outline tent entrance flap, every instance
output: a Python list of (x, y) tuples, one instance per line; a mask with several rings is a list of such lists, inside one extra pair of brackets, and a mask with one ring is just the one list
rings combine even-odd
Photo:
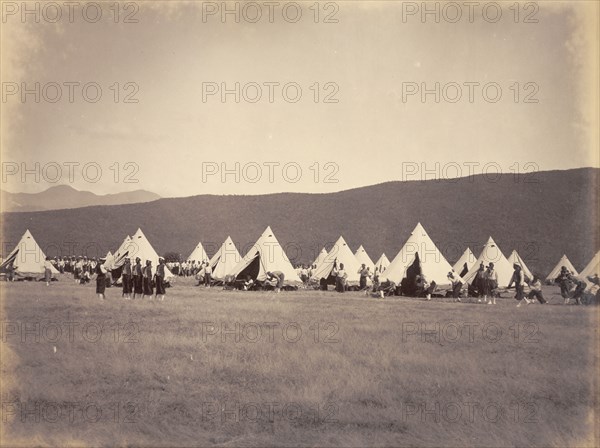
[(415, 253), (415, 258), (412, 264), (407, 268), (406, 273), (406, 278), (408, 278), (410, 282), (416, 282), (416, 279), (415, 281), (417, 275), (421, 275), (422, 277), (422, 272), (421, 265), (418, 253)]
[(239, 279), (244, 279), (249, 275), (254, 281), (259, 276), (261, 265), (260, 255), (258, 251), (253, 259), (243, 270), (239, 272), (236, 278)]
[(336, 285), (336, 277), (333, 273), (334, 269), (337, 269), (338, 267), (338, 262), (337, 258), (336, 258), (333, 263), (332, 268), (329, 274), (326, 278), (326, 284), (329, 285)]
[(401, 281), (401, 289), (403, 295), (415, 296), (417, 291), (416, 284), (416, 279), (417, 275), (422, 275), (422, 271), (418, 253), (416, 253), (414, 261), (407, 267), (404, 278)]
[(222, 256), (219, 251), (216, 255), (212, 260), (210, 260), (209, 264), (211, 268), (211, 269), (215, 269), (215, 267), (219, 262), (220, 261)]
[(0, 266), (0, 272), (5, 273), (13, 269), (13, 264), (19, 252), (19, 250), (18, 249), (8, 256), (8, 257)]

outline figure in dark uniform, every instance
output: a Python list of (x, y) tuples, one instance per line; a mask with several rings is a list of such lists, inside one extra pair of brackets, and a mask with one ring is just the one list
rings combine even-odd
[(155, 279), (156, 277), (156, 298), (161, 301), (164, 300), (165, 292), (166, 294), (164, 282), (165, 276), (165, 262), (163, 258), (159, 258), (159, 265), (158, 263)]
[(123, 297), (128, 300), (131, 299), (132, 285), (132, 270), (130, 258), (126, 258), (123, 266), (122, 277), (122, 285), (123, 289), (122, 296)]
[(561, 295), (563, 298), (565, 303), (567, 303), (570, 296), (570, 290), (572, 289), (573, 285), (570, 279), (570, 273), (565, 266), (562, 266), (559, 276), (553, 281), (560, 286)]
[(152, 280), (153, 278), (151, 261), (146, 259), (146, 265), (143, 270), (143, 295), (152, 298), (153, 292)]
[(587, 283), (581, 280), (569, 273), (567, 277), (570, 282), (576, 287), (570, 294), (570, 298), (565, 299), (565, 304), (568, 304), (570, 299), (575, 299), (577, 305), (581, 305), (584, 292), (587, 287)]
[(143, 295), (143, 269), (141, 265), (141, 260), (138, 256), (136, 259), (136, 263), (133, 269), (133, 279), (134, 291), (133, 298), (135, 299), (136, 295)]
[(104, 295), (106, 287), (106, 275), (107, 271), (103, 264), (99, 263), (96, 264), (95, 271), (97, 275), (96, 280), (96, 293), (101, 300), (105, 300), (105, 295)]

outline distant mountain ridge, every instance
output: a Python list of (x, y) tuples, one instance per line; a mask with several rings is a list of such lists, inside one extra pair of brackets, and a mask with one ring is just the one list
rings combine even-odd
[(67, 209), (101, 205), (115, 205), (148, 202), (160, 199), (160, 195), (144, 190), (137, 190), (129, 192), (102, 195), (98, 195), (88, 191), (81, 191), (67, 185), (57, 185), (38, 193), (12, 193), (4, 191), (0, 191), (0, 196), (2, 212), (22, 212), (52, 210)]
[(456, 261), (468, 245), (477, 256), (489, 236), (493, 237), (507, 258), (515, 248), (532, 271), (546, 275), (565, 253), (579, 270), (591, 259), (600, 246), (598, 223), (600, 168), (584, 168), (571, 170), (539, 172), (532, 174), (503, 176), (495, 181), (480, 175), (461, 179), (393, 182), (327, 194), (282, 193), (254, 196), (232, 196), (204, 195), (181, 198), (163, 198), (152, 202), (53, 211), (3, 213), (3, 252), (9, 251), (28, 227), (44, 250), (47, 246), (49, 255), (87, 252), (91, 256), (103, 255), (109, 250), (114, 251), (128, 234), (132, 234), (140, 226), (158, 253), (175, 252), (187, 257), (200, 241), (211, 256), (229, 234), (243, 254), (269, 224), (291, 260), (299, 262), (312, 261), (323, 246), (331, 246), (342, 234), (354, 252), (362, 244), (372, 259), (377, 259), (384, 251), (391, 260), (406, 241), (417, 222), (421, 223), (451, 264)]

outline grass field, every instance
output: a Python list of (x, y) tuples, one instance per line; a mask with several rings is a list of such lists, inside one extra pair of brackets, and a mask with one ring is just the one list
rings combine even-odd
[(496, 306), (397, 297), (379, 300), (356, 293), (305, 291), (290, 293), (235, 292), (193, 287), (192, 280), (179, 281), (163, 302), (123, 301), (117, 288), (108, 289), (106, 302), (96, 299), (93, 285), (77, 286), (67, 276), (47, 287), (42, 283), (2, 283), (2, 446), (437, 446), (597, 446), (598, 307), (564, 306), (556, 288), (545, 290), (551, 304), (516, 307), (514, 299), (504, 299)]

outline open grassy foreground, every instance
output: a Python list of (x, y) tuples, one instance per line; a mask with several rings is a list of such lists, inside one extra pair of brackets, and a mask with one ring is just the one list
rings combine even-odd
[(2, 446), (362, 446), (594, 446), (599, 442), (596, 423), (598, 363), (598, 307), (563, 306), (557, 289), (548, 289), (549, 306), (534, 304), (517, 308), (514, 300), (504, 299), (496, 306), (401, 298), (379, 300), (354, 293), (306, 291), (283, 293), (234, 292), (193, 287), (191, 281), (179, 281), (164, 303), (122, 300), (116, 287), (107, 290), (108, 300), (101, 302), (94, 296), (94, 285), (78, 286), (66, 277), (47, 288), (44, 283), (2, 283)]

